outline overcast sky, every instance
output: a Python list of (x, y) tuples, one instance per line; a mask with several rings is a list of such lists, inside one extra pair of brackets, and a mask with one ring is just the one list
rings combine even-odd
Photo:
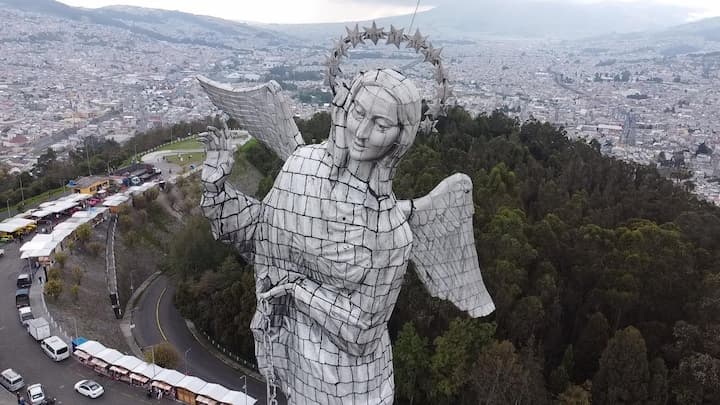
[[(183, 11), (196, 14), (209, 15), (234, 20), (273, 23), (339, 22), (357, 20), (367, 20), (375, 18), (413, 13), (417, 0), (236, 0), (232, 1), (224, 0), (59, 0), (69, 5), (92, 8), (118, 4)], [(720, 0), (553, 0), (559, 2), (601, 3), (614, 2), (632, 2), (653, 3), (681, 6), (697, 10), (689, 16), (693, 19), (720, 15)], [(448, 0), (420, 0), (420, 11), (427, 10)], [(483, 0), (466, 0), (474, 2)]]

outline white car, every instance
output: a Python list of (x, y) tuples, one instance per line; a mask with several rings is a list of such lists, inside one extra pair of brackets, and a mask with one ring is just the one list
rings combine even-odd
[(38, 405), (43, 403), (46, 399), (43, 388), (41, 384), (34, 384), (27, 387), (27, 396), (28, 404), (33, 405)]
[(103, 394), (104, 390), (102, 386), (96, 382), (92, 380), (81, 380), (75, 384), (74, 388), (76, 392), (87, 397), (92, 398), (97, 398)]

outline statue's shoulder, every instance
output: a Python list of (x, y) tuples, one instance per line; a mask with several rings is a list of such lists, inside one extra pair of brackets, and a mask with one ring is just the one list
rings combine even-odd
[(288, 157), (282, 169), (284, 173), (312, 175), (318, 175), (322, 176), (322, 173), (329, 170), (332, 160), (326, 149), (326, 143), (321, 144), (316, 144), (300, 146)]

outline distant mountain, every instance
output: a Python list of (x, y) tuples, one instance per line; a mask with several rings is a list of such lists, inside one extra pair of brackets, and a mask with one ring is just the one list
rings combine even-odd
[(669, 36), (682, 35), (696, 36), (708, 41), (720, 42), (720, 17), (713, 17), (690, 23), (680, 25), (666, 30), (665, 34)]
[(5, 5), (20, 10), (72, 20), (81, 20), (107, 26), (124, 29), (149, 38), (174, 43), (191, 44), (230, 49), (238, 49), (250, 46), (274, 46), (294, 44), (298, 41), (286, 34), (255, 26), (211, 17), (179, 12), (135, 7), (115, 6), (93, 9), (71, 7), (53, 0), (0, 0), (0, 5)]
[[(583, 4), (545, 0), (488, 0), (478, 1), (456, 0), (436, 0), (437, 8), (416, 15), (414, 26), (420, 28), (422, 33), (445, 39), (478, 39), (491, 37), (575, 39), (612, 33), (620, 33), (660, 29), (683, 23), (692, 10), (688, 8), (654, 4), (630, 3), (606, 3)], [(344, 24), (328, 24), (258, 25), (300, 37), (325, 40), (336, 37), (344, 31)], [(402, 16), (378, 19), (378, 23), (388, 28), (391, 23), (397, 27), (408, 27), (411, 15)]]

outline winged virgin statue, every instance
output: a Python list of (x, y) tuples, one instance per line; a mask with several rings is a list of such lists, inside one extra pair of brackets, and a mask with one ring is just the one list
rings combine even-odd
[(442, 181), (429, 195), (411, 200), (397, 200), (391, 187), (396, 167), (413, 143), (421, 121), (421, 98), (413, 82), (394, 70), (378, 69), (359, 74), (349, 85), (333, 89), (332, 124), (328, 140), (320, 145), (305, 145), (296, 126), (286, 97), (275, 82), (243, 90), (200, 77), (199, 81), (215, 105), (240, 123), (250, 134), (274, 150), (285, 162), (269, 193), (261, 202), (238, 191), (225, 181), (233, 168), (233, 154), (228, 145), (228, 128), (211, 128), (203, 139), (208, 153), (201, 176), (204, 189), (201, 206), (217, 239), (233, 244), (255, 267), (257, 311), (250, 326), (255, 335), (257, 363), (265, 376), (283, 390), (290, 404), (393, 404), (394, 390), (392, 355), (387, 325), (400, 292), (408, 262), (413, 261), (419, 277), (433, 296), (449, 300), (473, 317), (485, 316), (495, 309), (482, 280), (473, 235), (472, 182), (466, 174), (455, 174)]

